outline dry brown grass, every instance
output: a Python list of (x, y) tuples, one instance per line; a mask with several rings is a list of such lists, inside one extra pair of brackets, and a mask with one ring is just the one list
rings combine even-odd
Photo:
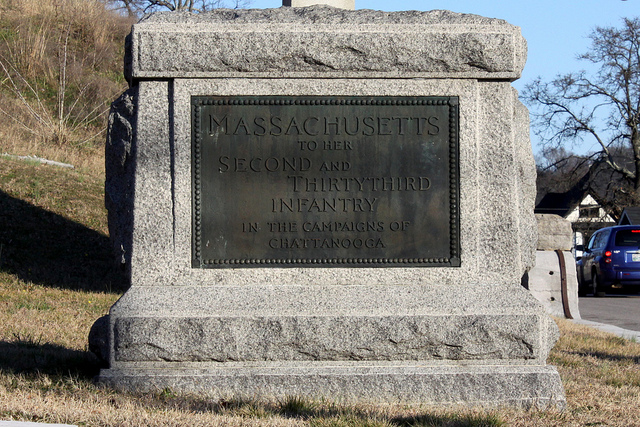
[[(91, 168), (62, 169), (58, 167), (38, 163), (34, 161), (16, 159), (0, 156), (0, 191), (12, 197), (42, 209), (82, 224), (103, 234), (107, 234), (106, 211), (104, 204), (104, 176), (103, 167)], [(97, 150), (92, 158), (88, 159), (88, 163), (95, 164), (104, 163)]]
[[(0, 157), (0, 242), (4, 253), (0, 255), (0, 419), (102, 426), (264, 425), (269, 426), (628, 426), (640, 426), (640, 344), (563, 320), (557, 320), (563, 334), (551, 354), (549, 362), (557, 366), (566, 389), (568, 404), (565, 412), (526, 411), (510, 409), (487, 411), (476, 409), (445, 410), (440, 408), (360, 405), (350, 406), (292, 398), (283, 402), (221, 401), (202, 395), (180, 395), (167, 390), (144, 394), (120, 393), (98, 387), (91, 382), (98, 369), (98, 361), (87, 350), (87, 335), (91, 324), (109, 309), (120, 294), (111, 289), (108, 276), (94, 272), (109, 267), (105, 212), (102, 199), (103, 174), (99, 171), (85, 169), (71, 170)], [(97, 250), (90, 257), (96, 264), (87, 269), (77, 267), (87, 263), (86, 250)], [(45, 230), (33, 231), (32, 221), (37, 221)], [(90, 245), (81, 246), (86, 239)]]
[(0, 418), (58, 423), (78, 424), (94, 426), (288, 426), (303, 425), (299, 420), (275, 416), (268, 413), (258, 414), (261, 409), (248, 404), (229, 409), (200, 399), (174, 399), (161, 395), (135, 396), (97, 388), (84, 381), (69, 379), (51, 380), (49, 376), (42, 375), (31, 377), (1, 375), (0, 380)]
[(526, 426), (640, 426), (640, 344), (591, 328), (564, 320), (557, 319), (562, 335), (549, 357), (549, 363), (558, 367), (565, 389), (568, 403), (566, 412), (554, 414), (510, 412), (507, 416), (510, 425)]
[[(67, 162), (75, 164), (89, 159), (83, 152), (103, 143), (108, 105), (126, 86), (122, 74), (122, 63), (124, 38), (132, 21), (105, 9), (104, 3), (96, 0), (0, 0), (0, 152), (53, 158), (66, 157)], [(65, 155), (60, 148), (71, 148)], [(81, 159), (68, 159), (77, 155)]]
[[(69, 164), (93, 174), (104, 174), (104, 149), (101, 144), (95, 143), (76, 146), (62, 146), (48, 143), (45, 139), (35, 136), (29, 131), (23, 129), (0, 117), (0, 155), (5, 154), (20, 156), (33, 156)], [(8, 110), (17, 112), (21, 108), (14, 99), (0, 97), (0, 107), (9, 105)], [(24, 121), (29, 121), (28, 117), (23, 117)]]

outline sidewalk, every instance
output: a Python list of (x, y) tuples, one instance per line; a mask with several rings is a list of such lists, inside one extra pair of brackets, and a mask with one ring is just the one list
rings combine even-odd
[(615, 326), (596, 322), (582, 319), (574, 319), (570, 321), (575, 323), (589, 326), (602, 331), (612, 333), (621, 337), (640, 343), (640, 331), (636, 331), (625, 329)]

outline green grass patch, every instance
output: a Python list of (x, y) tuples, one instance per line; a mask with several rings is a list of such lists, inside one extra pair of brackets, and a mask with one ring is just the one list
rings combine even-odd
[(15, 39), (18, 35), (16, 31), (14, 29), (6, 27), (0, 27), (0, 40), (5, 41), (11, 41)]
[(111, 292), (122, 291), (123, 281), (115, 268), (107, 232), (106, 213), (104, 206), (103, 177), (91, 175), (83, 171), (0, 157), (0, 167), (3, 172), (0, 176), (0, 271), (11, 273), (26, 282), (64, 288)]

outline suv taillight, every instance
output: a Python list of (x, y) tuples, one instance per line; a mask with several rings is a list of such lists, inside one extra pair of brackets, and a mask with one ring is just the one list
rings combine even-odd
[(611, 263), (612, 261), (610, 257), (611, 257), (612, 253), (611, 251), (605, 251), (604, 253), (605, 257), (604, 261), (606, 262), (604, 263)]

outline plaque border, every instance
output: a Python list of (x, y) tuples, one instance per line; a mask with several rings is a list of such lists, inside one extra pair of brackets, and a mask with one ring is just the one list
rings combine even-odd
[[(259, 96), (237, 95), (224, 96), (212, 95), (191, 95), (192, 143), (192, 268), (227, 268), (272, 267), (290, 268), (297, 267), (460, 267), (460, 217), (459, 213), (460, 199), (459, 136), (459, 96), (329, 96), (325, 95), (311, 96), (289, 96), (267, 95)], [(201, 110), (203, 105), (378, 105), (393, 106), (436, 105), (449, 107), (449, 191), (450, 199), (449, 208), (450, 252), (448, 257), (434, 258), (338, 258), (306, 259), (300, 258), (272, 259), (224, 259), (202, 260), (201, 255), (202, 236), (201, 225), (201, 149), (202, 137), (200, 132), (201, 126)]]

